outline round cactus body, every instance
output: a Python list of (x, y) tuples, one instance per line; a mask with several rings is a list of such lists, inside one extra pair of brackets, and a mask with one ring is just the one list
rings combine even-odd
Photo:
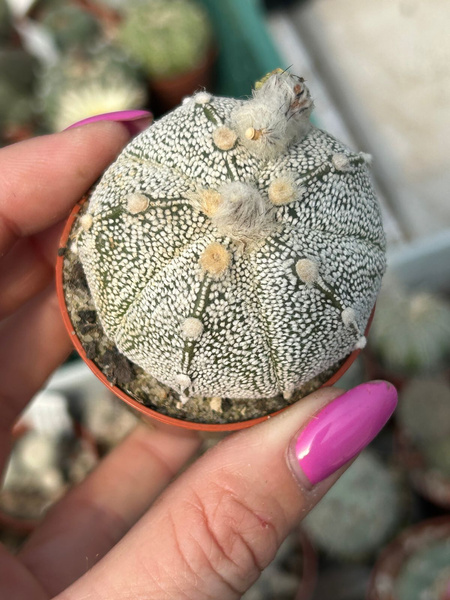
[(197, 68), (204, 61), (209, 49), (212, 35), (211, 28), (207, 15), (202, 6), (191, 0), (148, 0), (144, 2), (134, 0), (127, 5), (123, 7), (124, 17), (118, 33), (117, 43), (141, 65), (150, 78), (173, 78)]
[(181, 394), (182, 400), (195, 396), (239, 398), (263, 398), (283, 394), (287, 398), (317, 375), (337, 366), (352, 351), (365, 345), (364, 331), (375, 301), (385, 267), (385, 240), (378, 205), (371, 186), (365, 155), (355, 153), (309, 122), (312, 101), (302, 79), (286, 73), (274, 73), (248, 101), (214, 97), (202, 91), (133, 140), (101, 178), (80, 221), (77, 249), (104, 332), (122, 354), (162, 383)]
[(48, 31), (58, 49), (63, 52), (71, 51), (75, 48), (82, 49), (95, 44), (100, 40), (102, 36), (100, 24), (94, 16), (79, 6), (70, 4), (63, 2), (47, 7), (40, 20), (41, 25)]

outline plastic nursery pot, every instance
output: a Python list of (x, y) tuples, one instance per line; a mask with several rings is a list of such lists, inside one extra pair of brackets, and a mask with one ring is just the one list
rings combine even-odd
[[(423, 598), (427, 598), (435, 600), (448, 600), (450, 588), (450, 567), (448, 560), (450, 545), (450, 516), (446, 515), (421, 522), (407, 529), (390, 544), (385, 549), (381, 554), (372, 572), (366, 600), (413, 600)], [(408, 575), (411, 579), (409, 584), (411, 588), (409, 593), (407, 581)], [(410, 596), (413, 589), (414, 597)]]
[[(130, 406), (145, 416), (170, 425), (193, 430), (215, 432), (229, 432), (246, 428), (257, 424), (281, 412), (287, 408), (286, 401), (276, 409), (268, 410), (262, 415), (255, 418), (245, 418), (224, 422), (211, 422), (204, 420), (193, 420), (172, 416), (143, 404), (130, 394), (119, 387), (116, 382), (107, 376), (94, 360), (98, 360), (96, 355), (91, 356), (79, 338), (71, 318), (66, 300), (65, 267), (65, 259), (68, 254), (73, 254), (69, 249), (69, 245), (75, 240), (71, 236), (73, 227), (77, 218), (78, 214), (89, 197), (89, 191), (73, 209), (65, 226), (60, 242), (60, 246), (56, 263), (56, 284), (59, 303), (64, 323), (74, 346), (80, 356), (95, 375), (112, 392)], [(350, 367), (360, 353), (360, 349), (356, 349), (344, 360), (335, 371), (330, 371), (328, 378), (311, 388), (305, 395), (321, 387), (326, 387), (334, 385)], [(364, 334), (367, 335), (374, 315), (375, 308), (374, 306)], [(83, 270), (79, 261), (76, 265), (77, 277)], [(162, 386), (158, 383), (157, 393), (161, 393)], [(84, 312), (95, 313), (92, 309)], [(114, 346), (115, 353), (120, 355)], [(290, 404), (296, 400), (295, 396)], [(70, 289), (71, 283), (66, 286)]]

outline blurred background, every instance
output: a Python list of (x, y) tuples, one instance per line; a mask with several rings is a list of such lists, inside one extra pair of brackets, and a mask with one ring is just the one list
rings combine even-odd
[[(280, 65), (305, 78), (315, 100), (314, 122), (353, 148), (371, 154), (373, 179), (382, 207), (388, 243), (389, 265), (366, 350), (339, 384), (347, 388), (369, 378), (382, 377), (394, 382), (401, 393), (396, 418), (354, 465), (306, 521), (302, 531), (294, 531), (274, 562), (244, 599), (315, 600), (450, 600), (450, 43), (450, 1), (442, 0), (221, 0), (0, 0), (0, 146), (63, 129), (74, 122), (97, 113), (147, 107), (158, 118), (201, 87), (218, 94), (240, 97), (250, 96), (253, 83)], [(15, 448), (0, 496), (0, 538), (16, 550), (52, 503), (83, 477), (136, 423), (138, 418), (113, 399), (82, 363), (74, 359), (59, 370), (31, 406), (17, 427)], [(215, 440), (205, 439), (205, 448)]]

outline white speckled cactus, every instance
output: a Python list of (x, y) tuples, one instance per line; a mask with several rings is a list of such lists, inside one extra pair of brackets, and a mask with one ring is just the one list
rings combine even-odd
[(161, 382), (178, 391), (185, 400), (189, 395), (239, 398), (290, 397), (294, 391), (365, 344), (364, 332), (385, 270), (385, 242), (379, 208), (371, 186), (365, 155), (355, 153), (309, 122), (312, 102), (302, 79), (277, 70), (246, 101), (215, 97), (205, 92), (198, 93), (133, 140), (101, 179), (81, 220), (78, 251), (104, 332), (126, 357)]

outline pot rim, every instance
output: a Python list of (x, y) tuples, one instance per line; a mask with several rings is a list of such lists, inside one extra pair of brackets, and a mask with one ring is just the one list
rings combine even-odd
[[(74, 346), (80, 356), (97, 378), (115, 395), (145, 416), (165, 424), (192, 430), (212, 432), (229, 432), (247, 428), (262, 422), (277, 415), (287, 409), (289, 405), (272, 413), (259, 417), (247, 420), (228, 423), (202, 423), (180, 419), (163, 414), (142, 404), (128, 395), (116, 386), (111, 384), (95, 363), (87, 357), (84, 349), (74, 330), (66, 305), (63, 282), (63, 272), (64, 254), (58, 253), (56, 264), (56, 288), (58, 300), (64, 324)], [(337, 371), (324, 383), (318, 389), (334, 385), (344, 374), (348, 370), (360, 353), (362, 349), (357, 349), (351, 352)], [(66, 248), (66, 243), (77, 215), (88, 196), (86, 193), (74, 207), (64, 227), (59, 246), (60, 250)], [(365, 330), (365, 334), (367, 337), (375, 312), (375, 305), (374, 305)]]

